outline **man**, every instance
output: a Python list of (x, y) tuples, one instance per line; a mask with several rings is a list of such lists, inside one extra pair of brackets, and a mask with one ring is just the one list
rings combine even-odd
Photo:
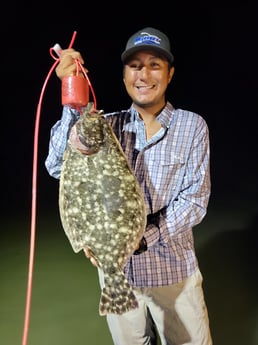
[[(157, 344), (157, 336), (163, 345), (180, 345), (184, 344), (199, 345), (211, 345), (212, 341), (210, 333), (208, 316), (202, 286), (202, 275), (199, 269), (193, 241), (193, 227), (201, 222), (206, 213), (210, 194), (209, 147), (209, 134), (206, 122), (200, 115), (183, 109), (175, 109), (166, 98), (166, 90), (173, 77), (174, 71), (174, 57), (171, 51), (170, 42), (167, 36), (159, 30), (149, 27), (141, 30), (131, 36), (121, 57), (123, 65), (123, 79), (126, 90), (132, 101), (130, 109), (105, 115), (118, 138), (144, 194), (147, 213), (147, 224), (143, 240), (124, 268), (125, 274), (136, 295), (139, 304), (138, 308), (120, 315), (107, 314), (107, 322), (115, 345), (132, 345)], [(70, 129), (79, 117), (79, 112), (64, 105), (62, 118), (52, 127), (46, 167), (51, 176), (59, 178), (63, 155)], [(84, 63), (80, 53), (72, 49), (62, 51), (56, 73), (59, 78), (76, 73), (75, 58)], [(86, 249), (85, 253), (96, 267), (98, 264)], [(98, 269), (101, 287), (104, 283), (102, 272)]]

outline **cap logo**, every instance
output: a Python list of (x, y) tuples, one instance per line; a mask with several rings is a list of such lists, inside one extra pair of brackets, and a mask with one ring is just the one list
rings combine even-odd
[(134, 44), (136, 45), (141, 44), (148, 44), (152, 45), (152, 44), (156, 45), (160, 45), (160, 43), (161, 39), (158, 36), (152, 35), (146, 32), (141, 32), (141, 36), (142, 34), (143, 36), (136, 37), (135, 40)]

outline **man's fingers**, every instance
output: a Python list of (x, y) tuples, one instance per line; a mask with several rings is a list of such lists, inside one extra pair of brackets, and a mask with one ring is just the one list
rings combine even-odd
[(94, 265), (96, 267), (98, 267), (98, 263), (97, 262), (93, 257), (90, 257), (90, 260), (93, 266)]
[(98, 267), (98, 263), (94, 257), (93, 254), (89, 248), (85, 247), (83, 248), (86, 258), (87, 256), (88, 260), (89, 258), (93, 266), (94, 265), (96, 267)]
[(85, 247), (83, 249), (86, 257), (89, 258), (91, 257), (91, 253), (89, 249)]

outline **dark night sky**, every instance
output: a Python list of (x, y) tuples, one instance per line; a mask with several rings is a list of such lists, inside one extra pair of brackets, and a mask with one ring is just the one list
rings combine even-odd
[[(160, 3), (140, 5), (136, 2), (121, 2), (121, 6), (113, 6), (109, 1), (105, 6), (77, 2), (71, 7), (65, 8), (63, 2), (52, 4), (32, 2), (9, 3), (2, 13), (2, 22), (6, 13), (9, 23), (6, 27), (1, 24), (2, 36), (2, 73), (5, 82), (2, 86), (2, 134), (4, 138), (2, 148), (2, 171), (4, 195), (2, 211), (23, 210), (29, 214), (30, 210), (32, 187), (32, 168), (34, 132), (37, 106), (43, 85), (54, 61), (48, 52), (57, 41), (63, 48), (69, 45), (73, 32), (77, 31), (74, 47), (82, 52), (97, 99), (98, 108), (110, 111), (128, 107), (130, 103), (122, 84), (122, 68), (120, 56), (130, 35), (139, 29), (149, 26), (154, 26), (164, 31), (171, 38), (176, 64), (175, 76), (169, 89), (168, 98), (177, 107), (188, 109), (199, 113), (205, 118), (210, 128), (211, 146), (211, 167), (213, 187), (213, 198), (226, 194), (234, 197), (255, 199), (257, 194), (257, 134), (256, 125), (258, 112), (257, 99), (257, 23), (257, 7), (255, 1), (183, 1), (172, 1), (168, 8)], [(38, 149), (38, 197), (40, 206), (49, 207), (57, 201), (57, 181), (47, 175), (44, 165), (47, 151), (50, 128), (61, 115), (61, 84), (53, 72), (46, 86), (41, 110)]]

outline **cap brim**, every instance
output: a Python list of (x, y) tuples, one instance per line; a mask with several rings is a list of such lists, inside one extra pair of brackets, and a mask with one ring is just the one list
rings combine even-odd
[(121, 59), (123, 63), (127, 61), (130, 56), (139, 51), (155, 51), (159, 53), (159, 54), (163, 56), (168, 60), (170, 64), (172, 64), (174, 60), (174, 56), (169, 52), (168, 51), (158, 47), (151, 45), (140, 45), (142, 46), (133, 47), (123, 52), (121, 56)]

